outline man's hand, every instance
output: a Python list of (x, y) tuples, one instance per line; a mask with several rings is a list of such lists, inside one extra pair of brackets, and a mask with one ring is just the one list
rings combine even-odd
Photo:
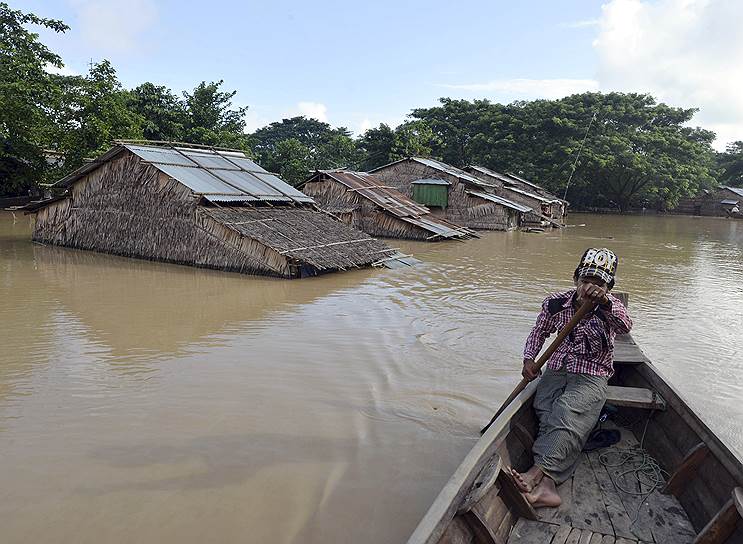
[(524, 358), (523, 363), (522, 376), (529, 381), (533, 380), (541, 374), (541, 370), (538, 369), (534, 360), (529, 358)]
[(593, 283), (581, 282), (578, 286), (576, 296), (577, 294), (577, 300), (579, 304), (583, 304), (585, 301), (589, 301), (595, 304), (601, 304), (606, 303), (607, 299), (606, 295), (607, 291), (606, 287), (594, 284)]

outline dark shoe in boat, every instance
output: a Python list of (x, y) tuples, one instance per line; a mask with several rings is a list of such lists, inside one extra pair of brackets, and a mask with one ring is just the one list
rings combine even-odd
[(602, 448), (608, 447), (617, 443), (621, 440), (621, 433), (619, 430), (611, 429), (598, 429), (591, 433), (583, 449), (584, 452), (591, 451)]

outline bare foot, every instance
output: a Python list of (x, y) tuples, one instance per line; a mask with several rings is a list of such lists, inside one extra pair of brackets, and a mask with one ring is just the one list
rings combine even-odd
[(526, 498), (535, 508), (544, 507), (556, 507), (560, 505), (562, 501), (557, 491), (553, 480), (548, 477), (544, 477), (541, 481), (533, 490), (533, 491), (526, 494)]
[(534, 488), (534, 482), (528, 477), (528, 473), (521, 474), (512, 467), (507, 467), (506, 471), (512, 478), (512, 479), (521, 492), (526, 493), (531, 492)]

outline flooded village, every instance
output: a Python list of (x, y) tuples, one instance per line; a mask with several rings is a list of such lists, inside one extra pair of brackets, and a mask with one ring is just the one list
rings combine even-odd
[[(371, 173), (340, 170), (319, 171), (304, 183), (305, 194), (256, 164), (240, 151), (193, 145), (120, 141), (108, 151), (50, 186), (59, 194), (15, 209), (34, 216), (33, 241), (124, 256), (252, 274), (295, 278), (380, 264), (405, 263), (408, 257), (366, 234), (391, 238), (432, 241), (477, 237), (475, 229), (506, 231), (522, 227), (562, 227), (568, 203), (482, 179), (434, 159), (410, 158), (384, 166)], [(519, 200), (530, 199), (540, 205), (535, 209), (505, 198), (513, 193)], [(533, 190), (548, 194), (535, 184), (521, 180)], [(554, 211), (550, 202), (559, 203)], [(494, 176), (507, 177), (488, 170)]]
[[(422, 542), (477, 541), (470, 514), (481, 511), (493, 541), (538, 542), (544, 534), (689, 542), (708, 531), (740, 473), (738, 456), (711, 429), (654, 369), (646, 352), (685, 361), (682, 368), (663, 367), (677, 377), (704, 369), (708, 357), (720, 357), (715, 336), (707, 336), (708, 355), (694, 339), (695, 358), (675, 339), (667, 343), (656, 304), (675, 306), (675, 289), (653, 267), (667, 259), (677, 267), (697, 268), (699, 257), (720, 266), (717, 244), (727, 244), (738, 263), (743, 232), (730, 217), (711, 218), (696, 226), (683, 216), (579, 214), (568, 224), (568, 203), (525, 178), (476, 166), (460, 169), (431, 158), (408, 157), (365, 173), (346, 169), (316, 170), (296, 189), (237, 150), (183, 144), (118, 141), (110, 150), (51, 185), (54, 196), (11, 209), (1, 224), (8, 301), (23, 291), (21, 277), (44, 295), (23, 305), (44, 320), (59, 319), (68, 332), (63, 342), (91, 384), (72, 376), (57, 378), (50, 397), (65, 404), (55, 417), (59, 430), (40, 436), (39, 451), (50, 451), (83, 487), (50, 494), (50, 505), (64, 503), (64, 522), (53, 529), (71, 536), (81, 521), (76, 512), (118, 488), (116, 500), (100, 514), (109, 525), (129, 503), (150, 496), (139, 517), (138, 539), (202, 540), (204, 531), (177, 514), (175, 525), (140, 517), (165, 507), (203, 511), (204, 492), (211, 497), (207, 510), (228, 540), (249, 531), (256, 542), (271, 538), (287, 542), (389, 538)], [(473, 447), (473, 427), (508, 389), (509, 380), (483, 381), (477, 376), (491, 368), (507, 377), (517, 370), (520, 334), (532, 317), (523, 296), (534, 306), (547, 290), (566, 285), (574, 253), (607, 240), (623, 254), (622, 288), (629, 290), (632, 311), (651, 327), (639, 336), (646, 353), (630, 338), (617, 343), (613, 362), (618, 372), (606, 401), (646, 423), (642, 439), (667, 468), (667, 485), (646, 495), (660, 511), (633, 509), (632, 495), (617, 491), (622, 510), (615, 512), (598, 502), (592, 525), (570, 519), (577, 504), (549, 519), (509, 497), (502, 469), (466, 510), (451, 510), (492, 459), (518, 464), (534, 427), (528, 388), (510, 413), (501, 415)], [(25, 386), (34, 351), (20, 358), (12, 340), (3, 359), (10, 407)], [(129, 535), (128, 521), (118, 529), (87, 522), (88, 534), (119, 540)], [(121, 376), (125, 393), (111, 397), (102, 363)], [(341, 512), (345, 521), (368, 515), (368, 501), (391, 502), (361, 523), (329, 521)], [(710, 277), (716, 287), (734, 280), (741, 268), (729, 266)], [(718, 421), (737, 414), (730, 404), (719, 405), (705, 417)], [(54, 357), (60, 343), (52, 337), (39, 339), (39, 353)], [(34, 481), (22, 470), (5, 478), (15, 490)], [(24, 539), (30, 514), (10, 523), (10, 533)], [(85, 426), (68, 436), (66, 418), (87, 414)], [(10, 448), (8, 462), (22, 467), (27, 447)], [(688, 476), (687, 466), (701, 466), (718, 482)], [(503, 355), (494, 357), (485, 325), (496, 333)], [(230, 516), (235, 502), (251, 505), (252, 515)], [(470, 445), (472, 449), (447, 484), (445, 478)], [(734, 526), (721, 524), (731, 543), (738, 536)], [(386, 475), (390, 459), (405, 476)], [(635, 527), (621, 521), (632, 515), (645, 516)], [(651, 248), (663, 250), (651, 263), (643, 257)], [(44, 478), (58, 479), (56, 466), (47, 465)], [(163, 435), (175, 415), (188, 418)], [(123, 414), (140, 422), (123, 431)], [(289, 488), (297, 504), (285, 509)], [(724, 315), (739, 315), (733, 300)], [(728, 395), (737, 396), (741, 389), (732, 383)], [(576, 489), (576, 475), (562, 489)], [(191, 444), (182, 434), (197, 431)], [(670, 232), (679, 245), (664, 242)], [(684, 305), (700, 304), (699, 294)], [(36, 468), (46, 463), (30, 456)], [(523, 267), (525, 253), (533, 264)]]
[(115, 1), (51, 2), (19, 8), (0, 2), (0, 518), (0, 543), (199, 544), (206, 542), (480, 544), (743, 544), (743, 364), (739, 350), (743, 318), (743, 130), (736, 120), (735, 74), (742, 9), (717, 2), (607, 0), (603, 5), (474, 3), (457, 9), (443, 3), (358, 5), (217, 3), (209, 10), (142, 0), (122, 9)]

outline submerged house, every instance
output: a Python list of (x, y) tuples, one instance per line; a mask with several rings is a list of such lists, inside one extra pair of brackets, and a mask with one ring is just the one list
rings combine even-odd
[(681, 213), (705, 216), (734, 217), (742, 217), (741, 210), (743, 210), (743, 188), (726, 186), (721, 186), (715, 189), (701, 191), (701, 193), (694, 197), (682, 199), (673, 211), (675, 213)]
[(337, 216), (345, 223), (374, 236), (431, 241), (475, 236), (474, 232), (464, 227), (460, 227), (433, 213), (425, 206), (414, 201), (373, 174), (343, 170), (322, 170), (317, 172), (304, 183), (303, 192), (314, 199), (321, 208)]
[(33, 239), (39, 242), (133, 257), (244, 273), (293, 278), (366, 266), (397, 254), (384, 243), (337, 220), (317, 207), (312, 199), (260, 167), (240, 151), (183, 145), (153, 145), (131, 142), (118, 142), (111, 150), (57, 182), (54, 187), (65, 189), (62, 195), (25, 207), (35, 216)]
[(470, 229), (509, 230), (521, 226), (523, 215), (532, 212), (531, 208), (496, 194), (497, 185), (485, 181), (465, 171), (434, 159), (414, 157), (399, 160), (372, 170), (372, 174), (387, 186), (393, 187), (413, 200), (430, 208), (433, 214), (440, 216), (453, 223)]
[(503, 174), (481, 166), (472, 165), (465, 167), (466, 171), (488, 182), (497, 186), (496, 192), (509, 199), (530, 207), (550, 221), (562, 224), (566, 217), (568, 203), (545, 190), (540, 186), (513, 174)]

